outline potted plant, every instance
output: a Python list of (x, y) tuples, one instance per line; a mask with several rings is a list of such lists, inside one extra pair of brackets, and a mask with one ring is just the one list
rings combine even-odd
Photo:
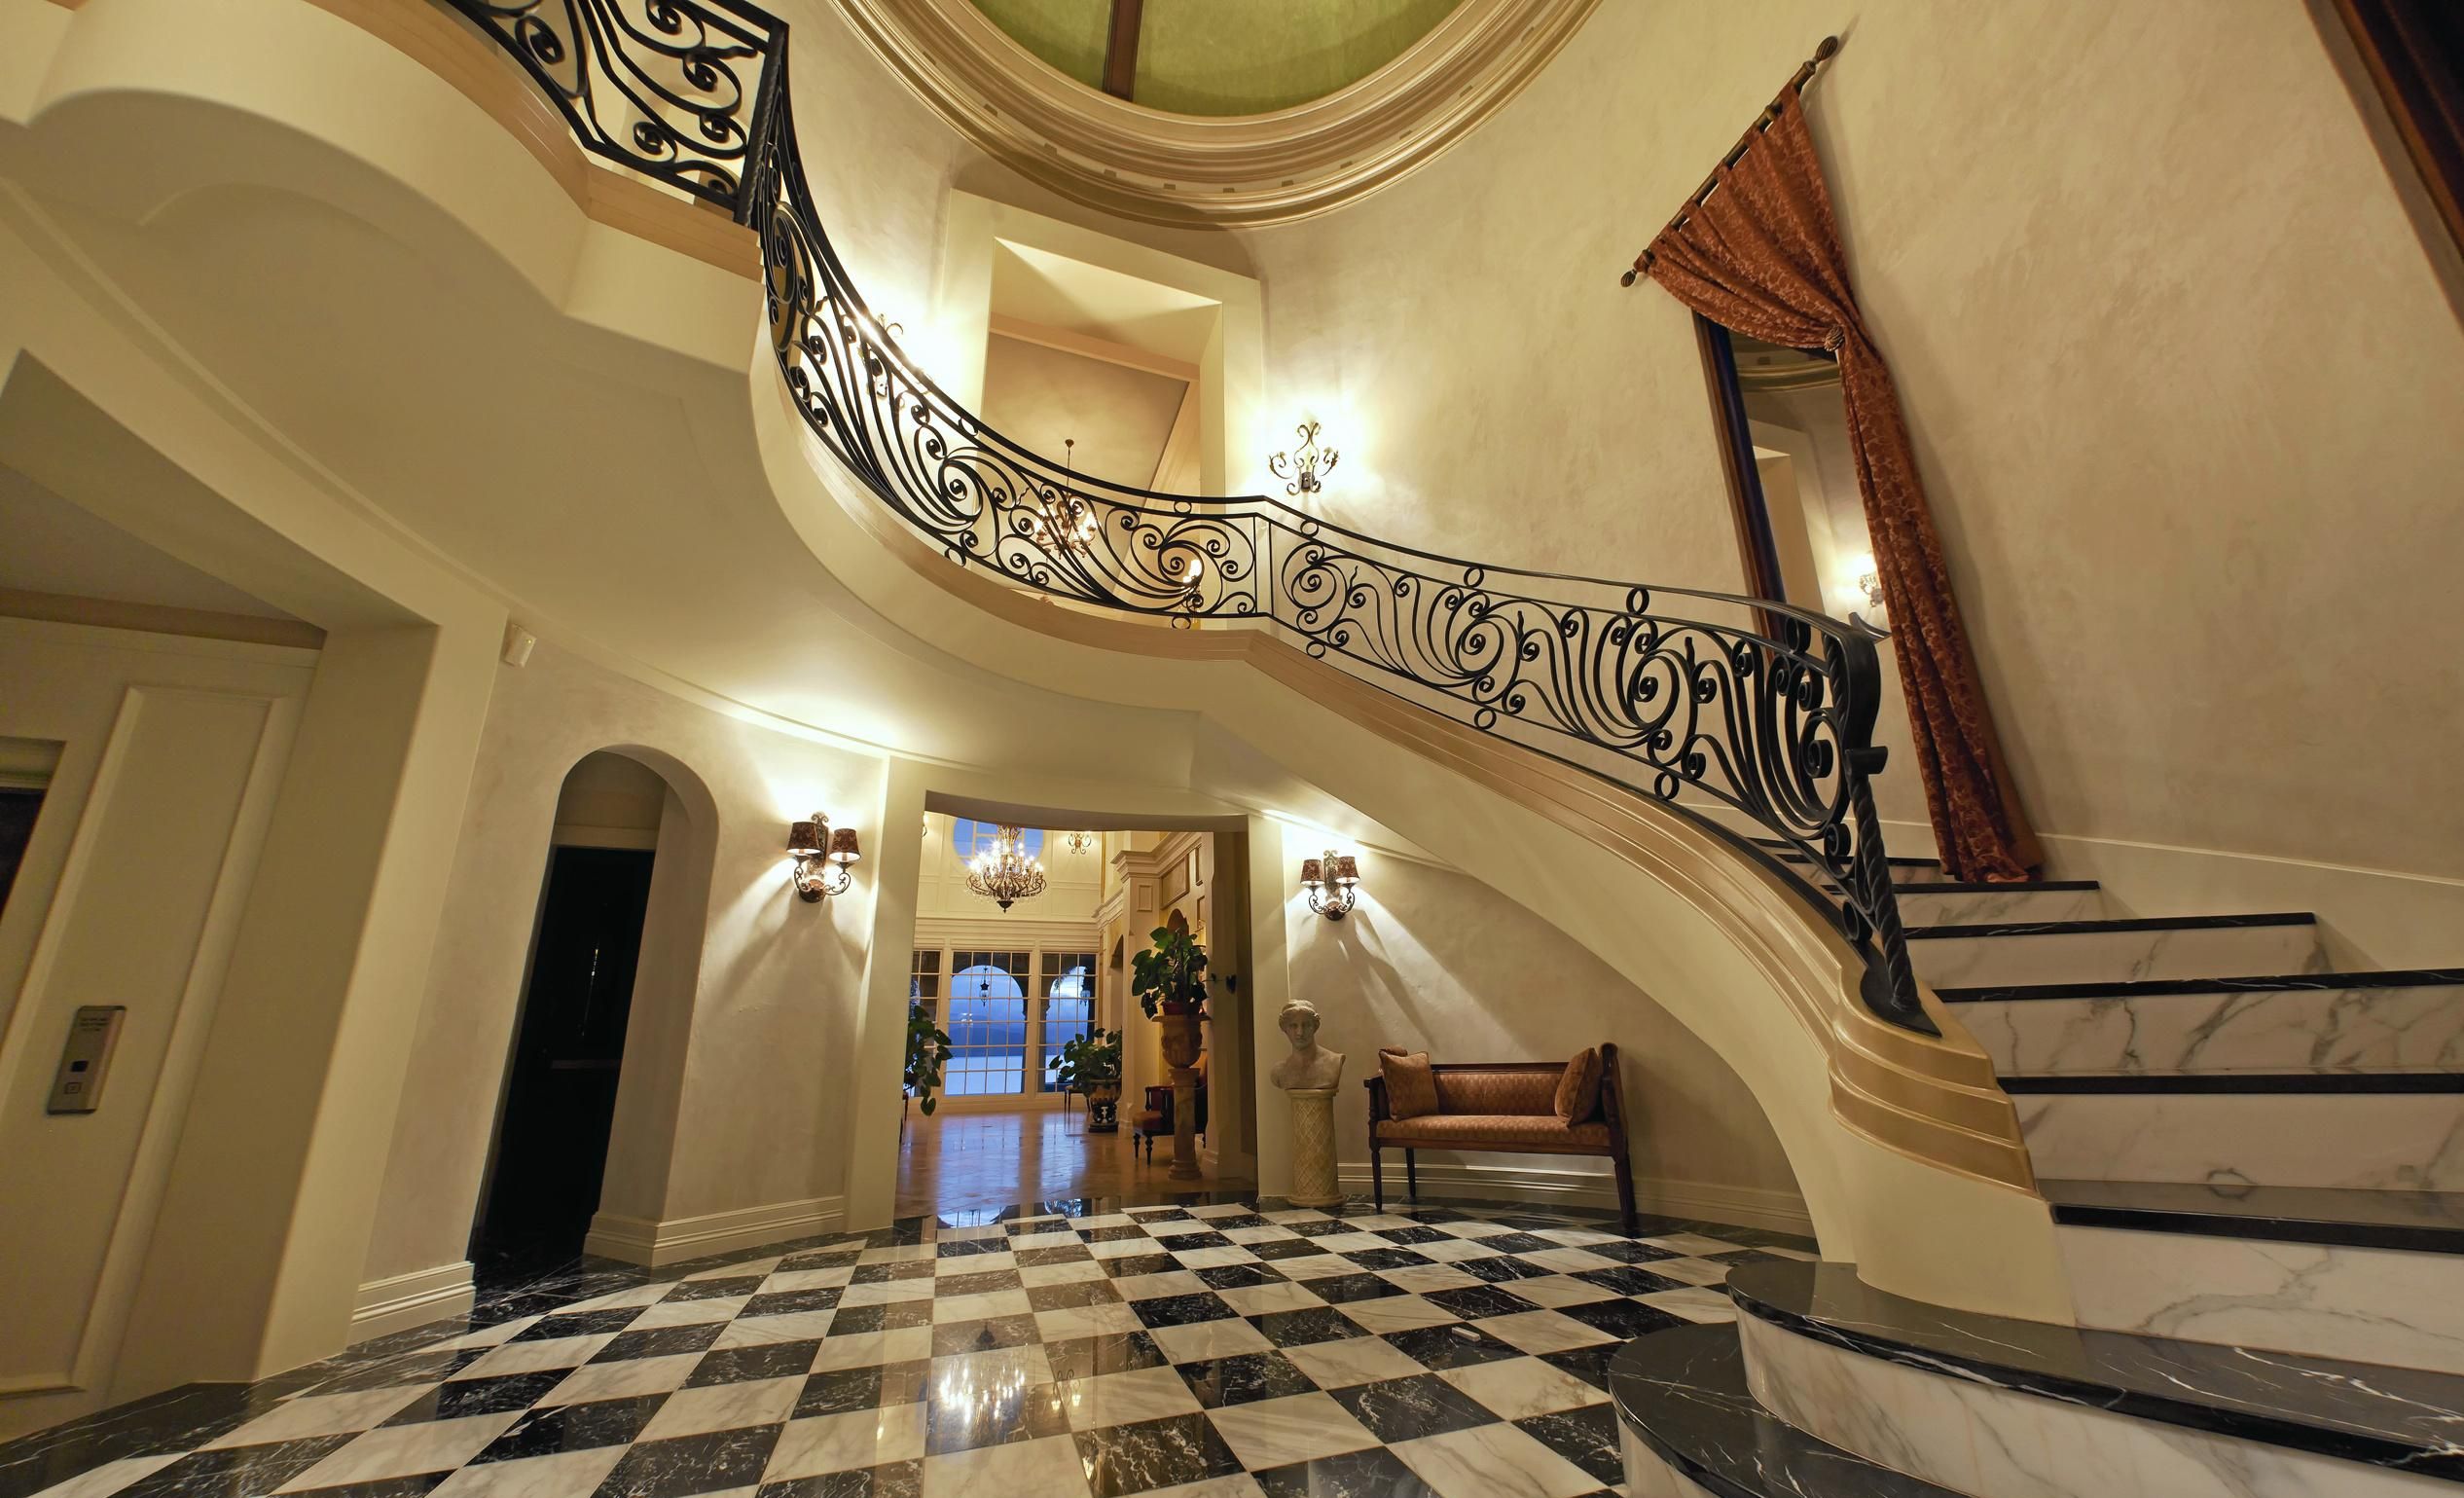
[(941, 1086), (944, 1062), (954, 1040), (935, 1025), (930, 1007), (920, 1001), (912, 1001), (907, 1020), (902, 1101), (902, 1138), (906, 1117), (905, 1097), (920, 1097), (922, 1113), (928, 1116), (934, 1113), (938, 1100), (933, 1094)]
[(1106, 1032), (1098, 1027), (1086, 1036), (1069, 1039), (1049, 1065), (1057, 1087), (1088, 1098), (1088, 1132), (1113, 1132), (1117, 1130), (1117, 1108), (1123, 1061), (1123, 1032)]
[(1165, 1061), (1178, 1070), (1194, 1066), (1201, 1050), (1200, 1026), (1205, 1017), (1207, 953), (1186, 932), (1160, 926), (1151, 932), (1152, 949), (1138, 954), (1133, 962), (1132, 992), (1138, 997), (1142, 1012), (1162, 1025)]

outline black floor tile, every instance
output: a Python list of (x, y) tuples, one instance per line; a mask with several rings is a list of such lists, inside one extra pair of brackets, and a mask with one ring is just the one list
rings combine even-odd
[(1688, 1324), (1683, 1318), (1635, 1301), (1619, 1299), (1558, 1307), (1562, 1313), (1612, 1335), (1627, 1339), (1670, 1327)]
[(247, 1446), (191, 1452), (120, 1491), (131, 1498), (247, 1498), (275, 1490), (355, 1438), (355, 1433)]
[(1100, 1261), (1107, 1277), (1115, 1279), (1170, 1271), (1182, 1268), (1178, 1261), (1166, 1254), (1154, 1254), (1135, 1255)]
[(724, 1321), (706, 1324), (659, 1328), (647, 1331), (621, 1333), (591, 1359), (595, 1364), (707, 1351), (725, 1331)]
[(1161, 1297), (1131, 1302), (1133, 1309), (1147, 1328), (1187, 1325), (1232, 1317), (1236, 1314), (1220, 1297), (1211, 1292)]
[(1520, 1350), (1471, 1326), (1458, 1323), (1386, 1334), (1387, 1341), (1431, 1370), (1455, 1368), (1523, 1356)]
[(623, 1332), (646, 1307), (635, 1306), (562, 1314), (550, 1314), (507, 1340), (516, 1342)]
[(920, 1401), (924, 1397), (929, 1366), (923, 1361), (861, 1369), (834, 1370), (809, 1375), (791, 1418), (881, 1408)]
[(1242, 1472), (1242, 1464), (1203, 1414), (1190, 1414), (1080, 1432), (1073, 1437), (1094, 1498), (1109, 1498), (1185, 1484)]
[(934, 1294), (940, 1298), (1022, 1289), (1023, 1283), (1017, 1270), (1008, 1269), (972, 1273), (943, 1275), (937, 1279)]
[(498, 1437), (474, 1459), (474, 1463), (505, 1461), (633, 1443), (667, 1399), (665, 1393), (624, 1399), (564, 1406), (532, 1412)]
[(1280, 1348), (1344, 1339), (1364, 1334), (1360, 1327), (1330, 1306), (1320, 1306), (1267, 1314), (1248, 1319), (1271, 1343)]
[(571, 1375), (571, 1370), (554, 1370), (493, 1378), (481, 1378), (442, 1383), (382, 1422), (394, 1426), (525, 1409)]
[(1057, 1385), (1047, 1384), (978, 1400), (950, 1402), (934, 1401), (926, 1404), (926, 1454), (941, 1454), (1068, 1433), (1069, 1425), (1064, 1399)]
[(1624, 1481), (1616, 1419), (1612, 1405), (1600, 1404), (1516, 1421), (1517, 1426), (1605, 1484)]
[(1178, 1371), (1203, 1406), (1212, 1408), (1316, 1391), (1318, 1384), (1278, 1351), (1181, 1365)]
[(600, 1498), (678, 1498), (758, 1483), (781, 1427), (771, 1425), (635, 1443), (597, 1490)]
[(922, 1498), (922, 1461), (905, 1461), (870, 1468), (828, 1474), (822, 1476), (766, 1484), (760, 1488), (756, 1498)]
[(1579, 1271), (1573, 1277), (1613, 1292), (1621, 1296), (1638, 1296), (1679, 1288), (1684, 1282), (1653, 1274), (1645, 1269), (1629, 1266)]
[(816, 1288), (805, 1290), (755, 1295), (748, 1299), (741, 1314), (747, 1317), (760, 1317), (835, 1308), (840, 1302), (845, 1291), (839, 1288)]
[(818, 1338), (788, 1342), (711, 1350), (692, 1370), (686, 1387), (702, 1387), (786, 1376), (802, 1376), (811, 1370), (820, 1343)]
[(1428, 1293), (1423, 1297), (1466, 1320), (1525, 1313), (1532, 1308), (1531, 1303), (1497, 1288), (1484, 1285), (1475, 1287)]
[(1301, 1282), (1311, 1291), (1328, 1303), (1342, 1303), (1401, 1295), (1402, 1291), (1378, 1275), (1369, 1273), (1358, 1273), (1318, 1278)]
[(1370, 1448), (1256, 1473), (1255, 1477), (1266, 1498), (1442, 1498), (1398, 1458), (1383, 1447)]
[(1500, 1416), (1433, 1373), (1334, 1389), (1331, 1396), (1384, 1443), (1395, 1443), (1497, 1422)]
[(1096, 1375), (1169, 1365), (1169, 1360), (1149, 1334), (1143, 1331), (1044, 1343), (1043, 1351), (1056, 1380), (1069, 1381)]
[(934, 1326), (931, 1339), (931, 1350), (934, 1357), (988, 1351), (1032, 1344), (1038, 1340), (1037, 1324), (1031, 1314)]

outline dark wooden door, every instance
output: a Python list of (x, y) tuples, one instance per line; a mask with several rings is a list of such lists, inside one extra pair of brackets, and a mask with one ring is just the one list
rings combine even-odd
[(553, 854), (485, 1208), (474, 1235), (473, 1258), (556, 1261), (578, 1252), (600, 1191), (653, 862), (650, 851), (559, 848)]

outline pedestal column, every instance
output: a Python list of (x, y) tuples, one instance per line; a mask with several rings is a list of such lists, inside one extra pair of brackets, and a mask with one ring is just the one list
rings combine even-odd
[(1168, 1177), (1177, 1180), (1197, 1180), (1202, 1174), (1197, 1157), (1195, 1142), (1195, 1114), (1197, 1106), (1196, 1072), (1194, 1068), (1176, 1066), (1171, 1069), (1175, 1105), (1173, 1155)]
[(1291, 1185), (1287, 1199), (1298, 1207), (1322, 1207), (1335, 1204), (1344, 1199), (1336, 1184), (1333, 1109), (1337, 1087), (1286, 1089), (1291, 1105)]

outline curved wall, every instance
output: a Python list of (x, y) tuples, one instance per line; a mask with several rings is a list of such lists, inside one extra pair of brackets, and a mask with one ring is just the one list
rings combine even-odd
[[(1862, 301), (1894, 366), (1960, 593), (2021, 788), (2061, 870), (2104, 877), (2152, 910), (2316, 903), (2348, 961), (2452, 962), (2432, 933), (2464, 914), (2464, 766), (2424, 724), (2450, 719), (2464, 696), (2464, 657), (2410, 645), (2447, 634), (2444, 566), (2464, 545), (2446, 476), (2464, 468), (2464, 339), (2309, 17), (2297, 5), (2071, 3), (1804, 3), (1780, 26), (1708, 0), (1604, 6), (1522, 95), (1437, 163), (1335, 215), (1277, 228), (1208, 235), (1101, 222), (1107, 231), (1256, 274), (1265, 282), (1271, 427), (1250, 439), (1260, 459), (1306, 412), (1345, 455), (1324, 507), (1353, 526), (1454, 555), (1717, 588), (1740, 579), (1689, 318), (1667, 295), (1616, 275), (1826, 31), (1847, 40), (1809, 97)], [(917, 307), (929, 281), (896, 244), (921, 245), (943, 181), (1088, 223), (1097, 219), (976, 157), (891, 86), (818, 5), (796, 10), (798, 76), (830, 80), (817, 108), (798, 96), (826, 217), (874, 301)], [(1890, 815), (1922, 821), (1905, 760), (1881, 783)]]

